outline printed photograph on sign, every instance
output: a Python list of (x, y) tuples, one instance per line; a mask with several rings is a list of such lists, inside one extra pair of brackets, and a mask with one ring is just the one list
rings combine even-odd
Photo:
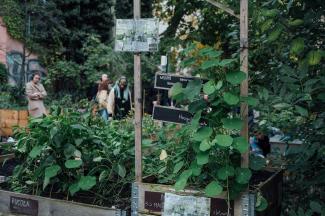
[(165, 193), (164, 211), (162, 215), (165, 216), (210, 216), (210, 199), (208, 198), (203, 197), (185, 196), (181, 196), (173, 194), (167, 193)]
[(136, 52), (154, 52), (158, 50), (159, 36), (159, 23), (157, 19), (140, 19), (136, 20), (132, 19), (117, 19), (116, 22), (115, 48), (115, 51)]

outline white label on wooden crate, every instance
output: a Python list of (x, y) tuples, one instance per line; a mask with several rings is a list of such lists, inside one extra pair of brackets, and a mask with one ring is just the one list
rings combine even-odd
[(210, 199), (208, 198), (203, 197), (185, 196), (181, 196), (169, 193), (165, 193), (165, 197), (164, 208), (163, 216), (210, 216)]

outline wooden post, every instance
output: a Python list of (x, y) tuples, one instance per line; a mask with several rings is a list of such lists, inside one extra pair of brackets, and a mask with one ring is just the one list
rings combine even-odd
[[(141, 149), (142, 141), (142, 94), (141, 71), (141, 57), (140, 53), (138, 53), (134, 55), (134, 92), (135, 114), (135, 174), (136, 182), (141, 183), (142, 181), (142, 147)], [(141, 0), (133, 0), (134, 19), (140, 19), (141, 15)]]
[[(241, 85), (240, 93), (242, 97), (248, 97), (248, 0), (240, 0), (240, 70), (245, 73), (246, 73), (247, 79), (242, 82)], [(241, 103), (241, 116), (244, 122), (244, 125), (241, 131), (241, 135), (246, 138), (247, 141), (249, 141), (248, 128), (248, 107), (247, 103)], [(235, 200), (235, 207), (234, 211), (235, 216), (239, 216), (243, 215), (243, 209), (241, 197)], [(241, 166), (245, 168), (249, 168), (249, 152), (245, 152), (242, 156)]]

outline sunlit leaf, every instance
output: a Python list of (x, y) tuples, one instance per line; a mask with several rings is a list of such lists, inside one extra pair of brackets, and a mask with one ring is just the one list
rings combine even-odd
[(217, 181), (213, 181), (211, 182), (206, 186), (205, 191), (204, 189), (206, 195), (210, 197), (214, 197), (221, 194), (223, 190), (223, 188)]

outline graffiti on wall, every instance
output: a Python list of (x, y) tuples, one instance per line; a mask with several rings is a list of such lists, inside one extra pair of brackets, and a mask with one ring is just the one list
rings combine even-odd
[(10, 84), (15, 85), (19, 84), (20, 83), (25, 83), (30, 81), (33, 74), (37, 71), (41, 73), (42, 78), (46, 76), (46, 72), (37, 59), (26, 59), (26, 62), (24, 67), (25, 69), (25, 73), (23, 70), (23, 65), (22, 67), (23, 61), (23, 54), (19, 52), (13, 51), (12, 52), (6, 54), (7, 65), (8, 71), (8, 79)]

